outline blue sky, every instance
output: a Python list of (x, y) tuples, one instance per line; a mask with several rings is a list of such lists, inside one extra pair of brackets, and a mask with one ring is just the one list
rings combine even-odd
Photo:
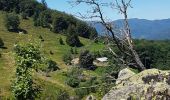
[[(131, 4), (133, 8), (130, 8), (128, 12), (129, 12), (128, 15), (129, 18), (134, 18), (147, 19), (151, 20), (164, 19), (170, 18), (170, 0), (132, 0)], [(84, 14), (85, 14), (88, 9), (88, 6), (86, 5), (80, 5), (76, 7), (73, 7), (67, 2), (72, 0), (46, 0), (47, 3), (49, 8), (55, 9), (61, 11), (63, 11), (70, 14), (77, 15), (79, 11), (80, 12)], [(111, 20), (122, 19), (121, 15), (116, 12), (117, 11), (112, 11), (112, 9), (104, 8), (105, 15)], [(112, 13), (113, 12), (115, 13)]]

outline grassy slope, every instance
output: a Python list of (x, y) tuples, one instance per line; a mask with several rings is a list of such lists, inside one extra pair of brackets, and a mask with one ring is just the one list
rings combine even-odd
[[(11, 81), (10, 81), (14, 75), (15, 70), (14, 65), (14, 61), (12, 58), (12, 51), (14, 43), (20, 42), (21, 43), (26, 43), (31, 41), (34, 42), (38, 42), (39, 40), (39, 36), (41, 35), (44, 39), (45, 41), (41, 43), (41, 49), (45, 56), (57, 62), (59, 66), (62, 70), (55, 72), (51, 73), (52, 77), (51, 77), (47, 79), (46, 77), (40, 75), (36, 76), (41, 80), (45, 80), (47, 83), (48, 84), (53, 84), (53, 87), (55, 84), (55, 87), (59, 87), (63, 86), (63, 88), (67, 90), (71, 90), (72, 89), (64, 84), (64, 78), (66, 78), (62, 75), (63, 71), (67, 70), (68, 67), (66, 66), (62, 60), (62, 56), (70, 50), (70, 47), (67, 45), (60, 45), (58, 41), (61, 36), (65, 41), (65, 36), (58, 34), (53, 33), (48, 30), (50, 29), (47, 29), (39, 27), (35, 27), (34, 28), (32, 19), (26, 20), (21, 20), (20, 28), (21, 28), (27, 31), (29, 33), (27, 34), (19, 34), (11, 32), (8, 32), (4, 26), (3, 22), (3, 18), (5, 15), (5, 13), (4, 12), (0, 12), (0, 36), (4, 41), (7, 48), (2, 50), (3, 54), (1, 59), (0, 57), (0, 91), (1, 89), (0, 95), (10, 95), (10, 93), (9, 89)], [(91, 50), (91, 51), (100, 50), (104, 47), (102, 44), (98, 44), (94, 43), (88, 39), (80, 38), (81, 42), (86, 46), (79, 48), (78, 47), (78, 51), (85, 48)], [(50, 51), (51, 51), (55, 54), (54, 55), (50, 55)]]

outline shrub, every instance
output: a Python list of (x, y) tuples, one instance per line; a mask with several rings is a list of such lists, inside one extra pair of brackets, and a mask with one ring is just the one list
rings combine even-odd
[(63, 61), (66, 63), (64, 64), (71, 65), (71, 63), (72, 59), (73, 59), (71, 54), (69, 53), (63, 55)]
[(82, 45), (79, 39), (78, 35), (75, 30), (75, 27), (74, 26), (70, 26), (68, 29), (68, 33), (66, 39), (66, 43), (70, 46), (74, 47), (78, 47), (82, 46)]
[(0, 48), (4, 46), (4, 43), (2, 39), (0, 37)]
[(70, 97), (68, 93), (67, 92), (67, 91), (59, 89), (61, 90), (57, 91), (57, 100), (69, 100)]
[(60, 45), (64, 45), (64, 42), (62, 38), (60, 36), (59, 41)]
[(44, 39), (40, 34), (39, 38), (43, 43)]
[(67, 21), (62, 17), (54, 17), (53, 19), (52, 26), (53, 26), (52, 30), (54, 33), (58, 33), (66, 29), (67, 29), (68, 25)]
[(16, 67), (16, 78), (13, 82), (12, 87), (12, 91), (17, 100), (26, 100), (28, 99), (33, 100), (35, 98), (37, 91), (37, 90), (34, 85), (31, 73), (33, 71), (31, 71), (32, 69), (30, 68), (37, 68), (39, 62), (41, 62), (41, 55), (39, 49), (31, 44), (26, 44), (28, 45), (15, 45), (14, 51), (15, 50)]
[(47, 64), (48, 66), (48, 70), (50, 71), (54, 71), (59, 70), (59, 68), (56, 62), (51, 60), (48, 60)]
[(94, 59), (93, 55), (87, 50), (86, 50), (82, 52), (81, 51), (79, 58), (80, 67), (82, 68), (93, 69), (94, 67), (93, 63)]
[(44, 10), (46, 11), (42, 11), (39, 16), (40, 23), (42, 27), (49, 27), (49, 23), (53, 22), (50, 20), (52, 20), (51, 17), (51, 12), (48, 10)]
[(27, 19), (27, 14), (24, 12), (22, 13), (21, 14), (22, 19)]
[(68, 85), (74, 88), (78, 86), (80, 82), (81, 81), (76, 78), (70, 77), (72, 78), (68, 78), (66, 82), (67, 84)]
[(74, 54), (78, 54), (77, 48), (75, 46), (74, 50)]
[(71, 54), (74, 54), (74, 51), (72, 47), (70, 50)]
[(77, 95), (80, 97), (78, 98), (83, 98), (85, 96), (89, 94), (89, 92), (87, 88), (83, 88), (85, 89), (75, 89), (76, 96)]
[(70, 51), (71, 54), (78, 54), (77, 48), (75, 47), (76, 48), (71, 48)]
[(80, 76), (82, 76), (83, 69), (82, 69), (78, 67), (72, 67), (71, 69), (67, 74), (68, 78), (69, 77), (79, 78), (80, 80)]
[(14, 30), (14, 31), (18, 30), (18, 29), (20, 22), (19, 17), (17, 15), (11, 14), (7, 14), (5, 18), (5, 25), (8, 31), (9, 30)]
[(72, 67), (71, 69), (67, 74), (68, 79), (66, 81), (67, 84), (72, 87), (75, 87), (79, 86), (81, 79), (82, 81), (82, 75), (83, 77), (82, 72), (83, 70), (77, 67)]

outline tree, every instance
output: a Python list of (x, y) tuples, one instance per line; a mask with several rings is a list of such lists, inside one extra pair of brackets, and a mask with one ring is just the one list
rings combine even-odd
[(1, 9), (5, 11), (17, 11), (15, 12), (19, 11), (18, 6), (19, 1), (17, 0), (0, 0), (0, 9)]
[(2, 39), (0, 37), (0, 48), (4, 46), (4, 43)]
[(5, 18), (5, 25), (8, 30), (14, 30), (14, 31), (18, 30), (18, 29), (20, 22), (19, 17), (18, 16), (11, 13), (12, 14), (7, 14)]
[(66, 38), (66, 42), (69, 46), (76, 47), (80, 47), (82, 45), (77, 34), (75, 30), (75, 27), (73, 26), (69, 26), (68, 31), (68, 33)]
[(77, 22), (76, 28), (77, 26), (77, 32), (79, 35), (79, 36), (87, 38), (89, 38), (90, 34), (89, 30), (89, 26), (84, 22), (83, 22), (79, 21), (81, 22)]
[(28, 17), (29, 17), (33, 16), (37, 8), (35, 7), (38, 5), (37, 1), (33, 0), (21, 0), (19, 4), (20, 12), (22, 12), (26, 13)]
[[(108, 40), (109, 40), (109, 43), (115, 43), (116, 46), (119, 50), (123, 56), (124, 57), (121, 57), (112, 50), (112, 46), (108, 45), (108, 48), (113, 55), (114, 56), (122, 61), (122, 63), (128, 66), (132, 66), (137, 68), (141, 70), (144, 70), (145, 68), (139, 57), (139, 56), (136, 51), (135, 51), (133, 42), (131, 36), (131, 32), (128, 21), (127, 11), (128, 7), (130, 7), (131, 0), (116, 0), (108, 2), (104, 2), (97, 0), (75, 0), (73, 3), (77, 5), (84, 3), (90, 5), (92, 9), (91, 14), (87, 14), (91, 16), (81, 16), (84, 18), (96, 18), (100, 19), (100, 23), (104, 26), (106, 30), (107, 36), (110, 36)], [(121, 29), (116, 32), (115, 26), (111, 23), (109, 22), (105, 19), (106, 17), (103, 12), (103, 6), (108, 7), (115, 8), (123, 15), (124, 19), (124, 27), (121, 31)], [(131, 58), (132, 59), (130, 62), (125, 59), (123, 59), (127, 57), (127, 56)]]
[(52, 20), (51, 16), (51, 12), (48, 10), (44, 10), (46, 11), (43, 11), (40, 13), (39, 20), (42, 27), (49, 27), (49, 23), (53, 21), (50, 20)]
[(45, 8), (47, 8), (47, 4), (45, 0), (41, 0), (41, 2)]
[(60, 36), (59, 41), (60, 45), (64, 45), (64, 42), (62, 38)]
[(15, 51), (16, 68), (16, 78), (13, 82), (12, 87), (12, 91), (17, 100), (33, 100), (35, 97), (37, 92), (37, 88), (34, 87), (36, 86), (33, 86), (34, 82), (33, 83), (32, 72), (32, 68), (37, 69), (38, 65), (41, 61), (41, 57), (39, 49), (37, 49), (37, 47), (32, 45), (32, 44), (23, 45), (19, 45), (17, 44), (14, 49)]
[(98, 34), (95, 28), (91, 27), (90, 30), (90, 34), (89, 39), (96, 41), (97, 41), (97, 38)]
[(27, 19), (27, 14), (24, 12), (22, 13), (21, 14), (22, 19)]
[(71, 65), (71, 62), (73, 58), (71, 53), (70, 52), (63, 55), (63, 60), (65, 63), (66, 64)]
[(82, 52), (81, 51), (79, 58), (80, 67), (82, 68), (93, 69), (94, 67), (93, 63), (94, 59), (93, 55), (87, 50), (86, 50)]
[(49, 60), (47, 63), (49, 72), (50, 71), (54, 71), (59, 70), (59, 68), (56, 62), (52, 60)]
[(65, 21), (64, 17), (58, 16), (60, 17), (55, 16), (53, 19), (52, 26), (53, 27), (52, 30), (54, 33), (57, 33), (62, 31), (68, 28), (68, 24), (66, 20)]

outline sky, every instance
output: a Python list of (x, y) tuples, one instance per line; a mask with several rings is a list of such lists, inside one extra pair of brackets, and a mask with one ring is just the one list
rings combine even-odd
[[(170, 0), (132, 0), (131, 4), (133, 8), (129, 8), (128, 13), (128, 18), (135, 18), (144, 19), (153, 20), (166, 19), (170, 18)], [(77, 13), (87, 14), (87, 10), (89, 10), (90, 9), (88, 5), (81, 5), (73, 7), (67, 2), (72, 0), (46, 0), (47, 3), (49, 8), (58, 10), (64, 12), (74, 15), (80, 15)], [(123, 18), (121, 14), (120, 14), (115, 10), (104, 7), (103, 10), (104, 13), (107, 17), (107, 19), (112, 20), (122, 19)], [(109, 0), (102, 0), (105, 1), (111, 1)], [(42, 0), (37, 0), (40, 1)]]

